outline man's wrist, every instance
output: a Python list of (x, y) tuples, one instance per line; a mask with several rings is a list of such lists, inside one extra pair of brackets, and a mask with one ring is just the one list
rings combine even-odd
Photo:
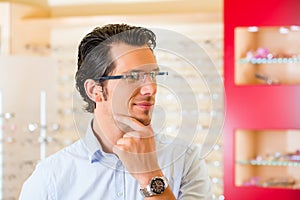
[(161, 170), (158, 171), (146, 173), (140, 176), (138, 181), (141, 188), (144, 188), (148, 186), (150, 182), (153, 177), (159, 177), (164, 176)]

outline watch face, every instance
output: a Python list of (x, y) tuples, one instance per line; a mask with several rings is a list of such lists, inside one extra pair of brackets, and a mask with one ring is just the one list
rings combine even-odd
[(156, 178), (152, 180), (151, 183), (151, 189), (154, 193), (158, 194), (162, 194), (164, 192), (165, 188), (165, 184), (163, 180), (164, 179), (158, 178)]

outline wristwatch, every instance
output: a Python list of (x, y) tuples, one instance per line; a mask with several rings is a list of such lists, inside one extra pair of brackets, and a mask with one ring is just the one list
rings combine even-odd
[(141, 189), (140, 190), (141, 194), (145, 197), (149, 197), (157, 195), (162, 194), (168, 186), (168, 181), (166, 177), (162, 176), (163, 177), (153, 177), (150, 182), (145, 188)]

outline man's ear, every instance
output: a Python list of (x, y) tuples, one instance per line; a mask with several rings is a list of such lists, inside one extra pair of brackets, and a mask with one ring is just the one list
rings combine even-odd
[(96, 102), (100, 102), (104, 99), (103, 96), (102, 86), (98, 85), (95, 81), (91, 79), (87, 79), (84, 84), (85, 90), (87, 95), (90, 99), (96, 103)]

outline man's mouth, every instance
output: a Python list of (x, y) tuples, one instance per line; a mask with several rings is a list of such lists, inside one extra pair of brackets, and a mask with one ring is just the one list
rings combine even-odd
[(137, 102), (139, 103), (134, 103), (134, 106), (136, 106), (141, 109), (144, 110), (149, 110), (153, 107), (154, 103), (150, 102)]

